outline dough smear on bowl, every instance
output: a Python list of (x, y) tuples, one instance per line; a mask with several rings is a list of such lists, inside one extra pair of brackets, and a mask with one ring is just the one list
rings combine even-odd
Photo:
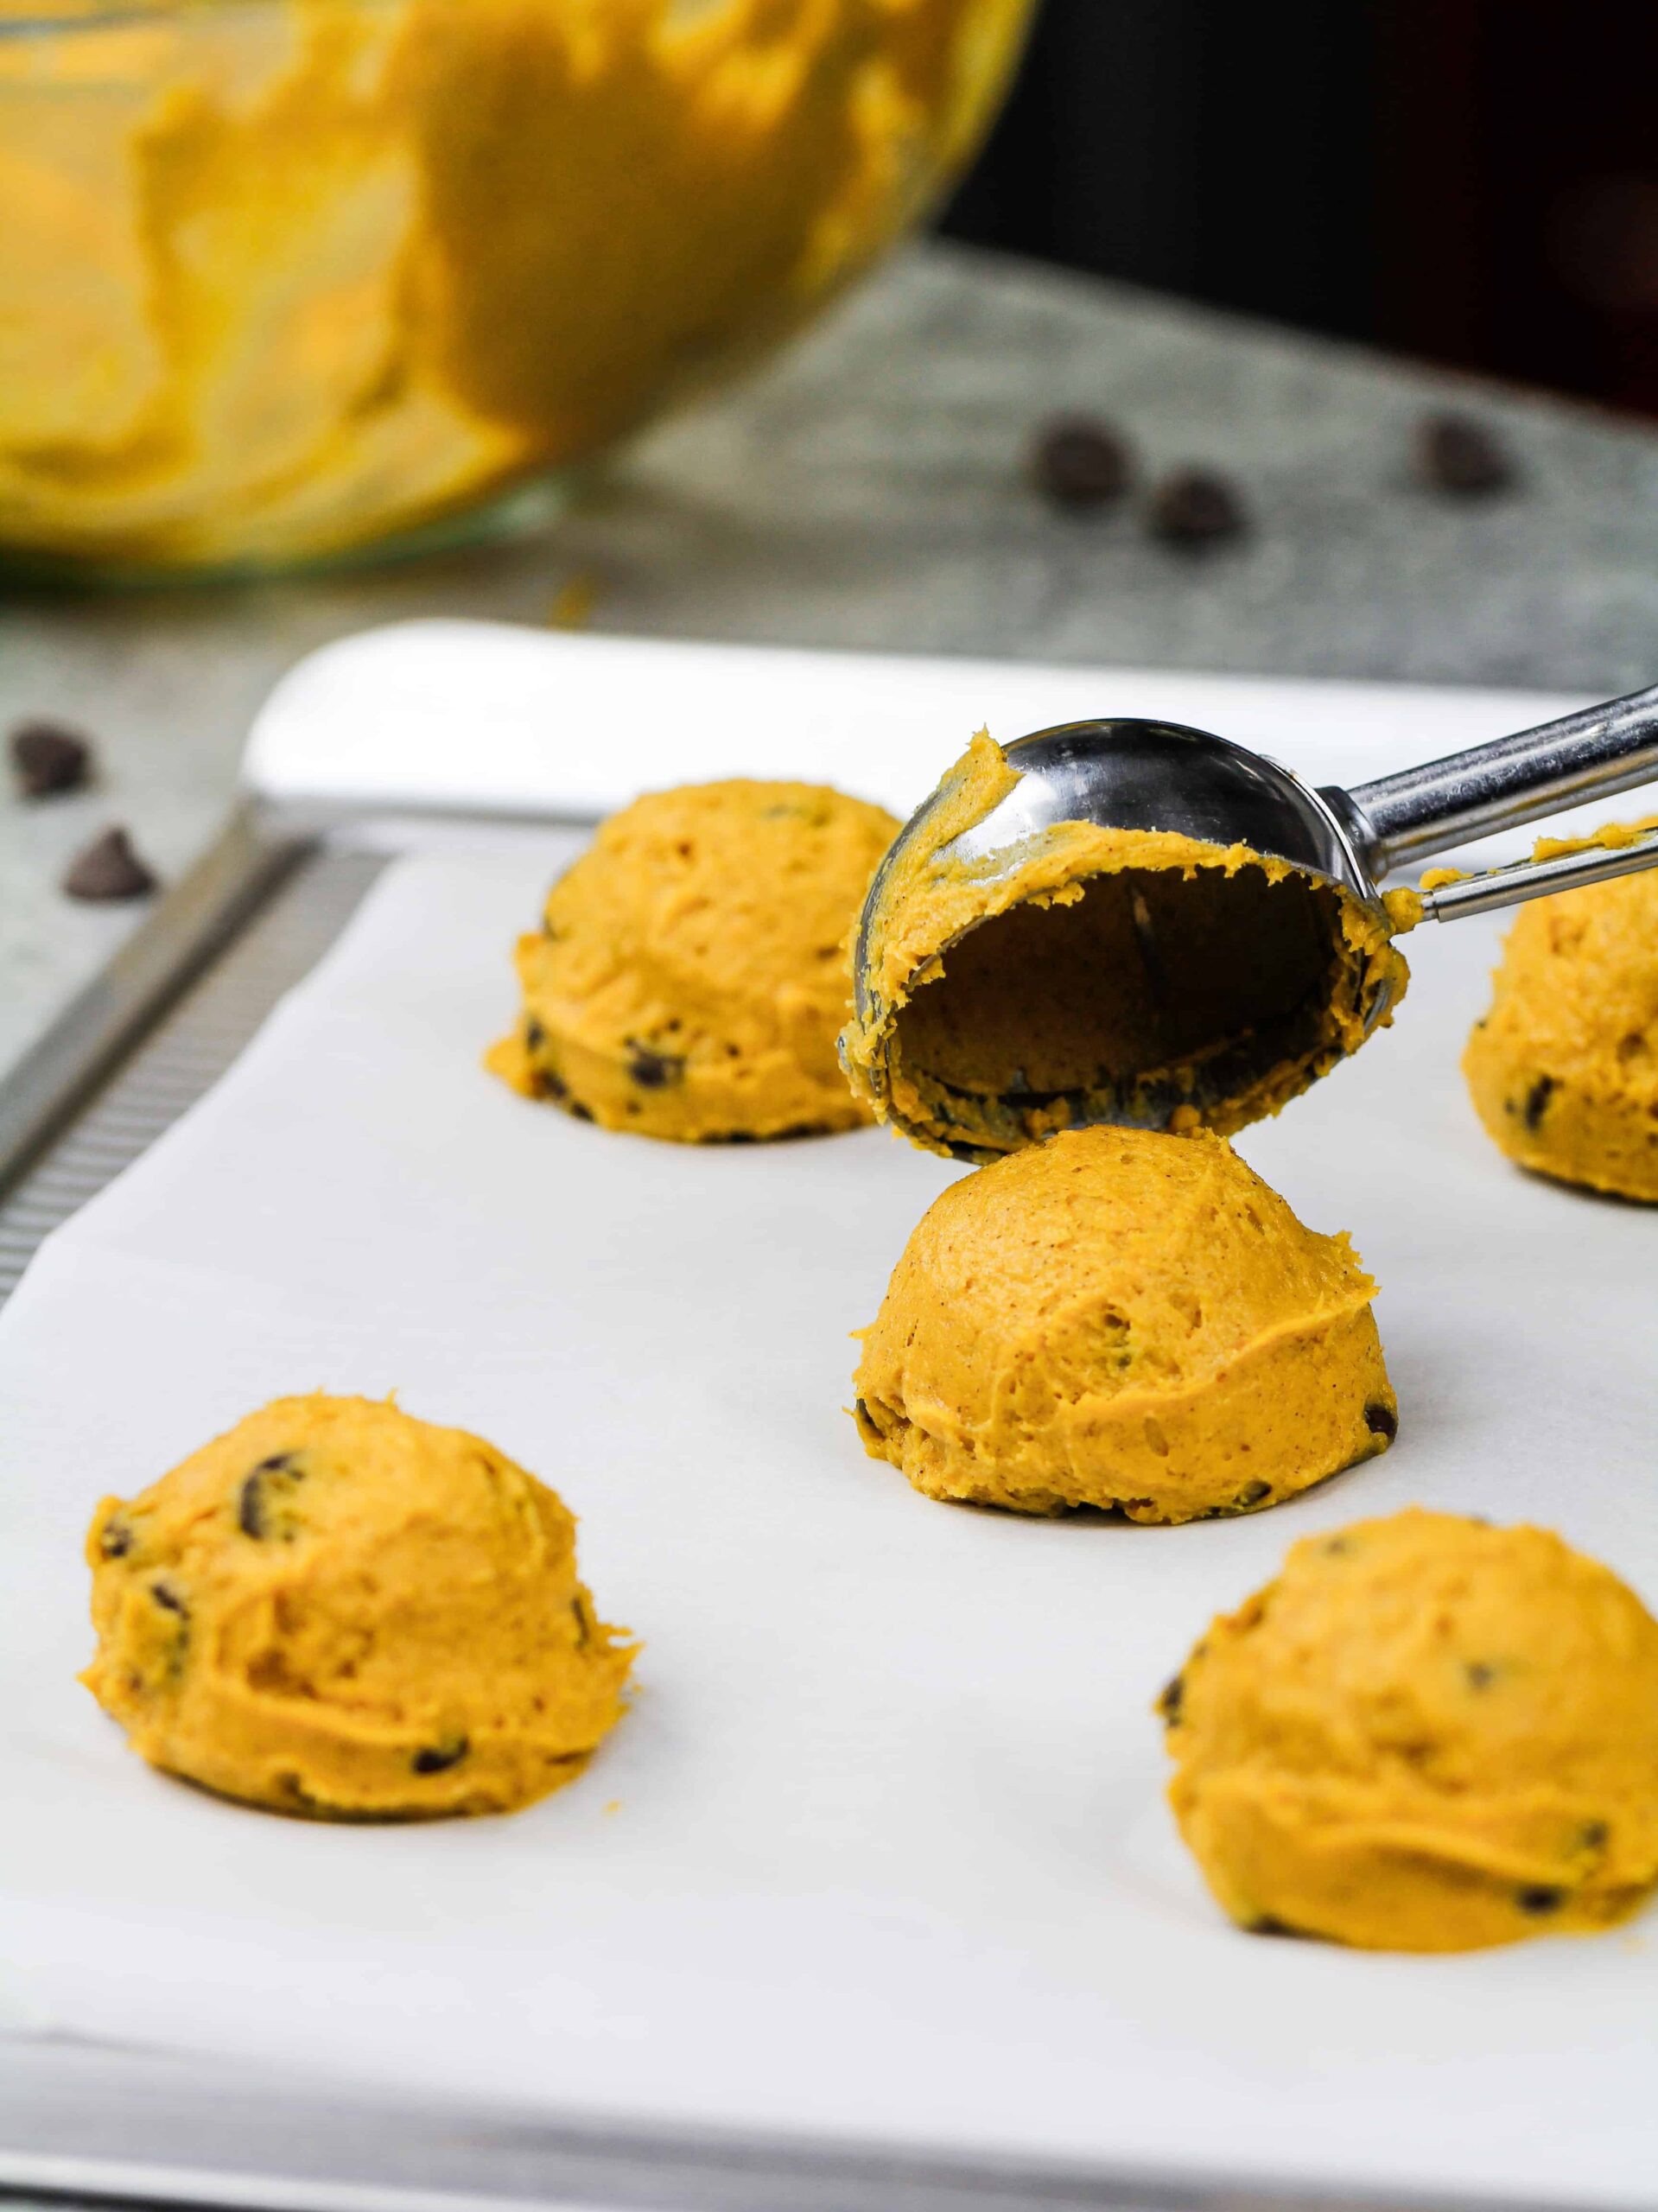
[(1267, 1507), (1388, 1446), (1398, 1417), (1370, 1306), (1375, 1290), (1345, 1238), (1312, 1233), (1219, 1136), (1099, 1128), (1064, 1134), (966, 1177), (942, 1193), (909, 1239), (873, 1325), (863, 1332), (855, 1416), (867, 1448), (931, 1496), (1047, 1515), (1077, 1507), (1118, 1508), (1137, 1522), (1173, 1522)]
[(549, 895), (542, 932), (521, 938), (517, 957), (524, 1003), (518, 1028), (491, 1052), (487, 1064), (516, 1089), (610, 1128), (689, 1142), (762, 1139), (849, 1129), (873, 1117), (853, 1096), (837, 1060), (835, 1037), (848, 1007), (846, 943), (873, 872), (899, 826), (884, 810), (821, 785), (740, 779), (648, 794), (609, 820)]
[[(1506, 942), (1490, 1011), (1471, 1033), (1463, 1064), (1473, 1103), (1484, 1127), (1502, 1152), (1521, 1166), (1559, 1179), (1638, 1200), (1658, 1203), (1658, 871), (1646, 871), (1522, 906)], [(1572, 847), (1546, 843), (1541, 856)]]
[(1618, 1578), (1549, 1532), (1413, 1510), (1296, 1543), (1277, 1580), (1210, 1628), (1159, 1702), (1176, 1769), (1169, 1794), (1181, 1831), (1219, 1903), (1244, 1928), (1325, 1937), (1360, 1947), (1425, 1952), (1479, 1948), (1540, 1934), (1603, 1929), (1635, 1911), (1658, 1882), (1658, 1623)]
[(146, 1760), (225, 1796), (283, 1811), (342, 1819), (405, 1819), (518, 1809), (575, 1777), (618, 1718), (635, 1647), (600, 1619), (576, 1570), (574, 1518), (554, 1493), (477, 1436), (415, 1420), (391, 1403), (317, 1395), (275, 1401), (208, 1444), (130, 1502), (105, 1498), (87, 1538), (98, 1652), (82, 1680)]
[(1019, 774), (1000, 747), (981, 734), (938, 787), (923, 826), (873, 888), (863, 934), (873, 951), (842, 1052), (854, 1091), (918, 1145), (959, 1158), (987, 1162), (1066, 1128), (1105, 1121), (1176, 1130), (1202, 1125), (1227, 1135), (1279, 1109), (1359, 1046), (1404, 995), (1408, 971), (1390, 936), (1420, 916), (1413, 894), (1392, 894), (1375, 909), (1344, 889), (1244, 846), (1209, 845), (1180, 835), (1063, 823), (1031, 834), (1013, 859), (965, 863), (946, 849), (1014, 790)]

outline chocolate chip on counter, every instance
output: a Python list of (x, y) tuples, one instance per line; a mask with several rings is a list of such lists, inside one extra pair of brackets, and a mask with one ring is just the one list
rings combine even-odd
[(118, 827), (106, 831), (80, 853), (66, 871), (61, 887), (67, 896), (83, 901), (120, 901), (147, 896), (157, 888), (157, 877), (133, 849), (126, 830)]
[(136, 1539), (130, 1523), (118, 1515), (111, 1515), (104, 1525), (98, 1537), (98, 1547), (101, 1556), (106, 1560), (115, 1560), (125, 1557), (132, 1551)]
[(1372, 1402), (1364, 1406), (1363, 1417), (1368, 1429), (1374, 1434), (1380, 1435), (1391, 1441), (1397, 1436), (1399, 1424), (1397, 1414), (1394, 1408), (1382, 1402)]
[(1560, 1910), (1566, 1901), (1566, 1891), (1560, 1887), (1539, 1885), (1524, 1887), (1516, 1891), (1515, 1902), (1520, 1910), (1530, 1916), (1544, 1916)]
[(683, 1079), (685, 1064), (683, 1057), (661, 1053), (629, 1039), (627, 1071), (631, 1080), (642, 1089), (658, 1090), (667, 1088)]
[(22, 798), (35, 799), (79, 790), (90, 780), (92, 747), (84, 734), (71, 727), (49, 719), (37, 718), (21, 721), (11, 729), (9, 743), (12, 767)]
[(293, 1533), (291, 1527), (277, 1529), (272, 1511), (271, 1489), (274, 1478), (283, 1478), (285, 1486), (302, 1478), (302, 1471), (295, 1467), (292, 1452), (274, 1455), (259, 1463), (245, 1478), (238, 1491), (237, 1520), (241, 1532), (253, 1541), (262, 1541), (275, 1533), (290, 1537)]
[(1523, 1109), (1523, 1122), (1528, 1131), (1535, 1133), (1540, 1126), (1552, 1096), (1559, 1087), (1556, 1078), (1546, 1075), (1539, 1077), (1527, 1095)]
[(180, 1593), (166, 1582), (158, 1580), (151, 1586), (150, 1593), (155, 1602), (164, 1609), (183, 1618), (188, 1619), (188, 1606)]
[(1516, 472), (1509, 453), (1497, 435), (1480, 420), (1449, 411), (1428, 416), (1417, 426), (1415, 450), (1417, 476), (1430, 488), (1461, 495), (1489, 493), (1508, 487), (1515, 481)]
[(1166, 1684), (1157, 1700), (1155, 1709), (1168, 1726), (1177, 1724), (1182, 1714), (1185, 1686), (1184, 1675), (1178, 1675)]
[(1072, 511), (1094, 510), (1117, 501), (1127, 492), (1134, 472), (1128, 442), (1110, 424), (1093, 416), (1057, 416), (1039, 428), (1032, 447), (1029, 468), (1037, 488), (1056, 506)]
[(410, 1763), (413, 1772), (422, 1776), (435, 1775), (453, 1769), (469, 1755), (470, 1741), (463, 1736), (434, 1746), (422, 1747), (412, 1755)]
[(1170, 544), (1197, 550), (1242, 535), (1248, 528), (1248, 516), (1242, 496), (1229, 479), (1211, 471), (1192, 468), (1176, 471), (1163, 479), (1154, 490), (1146, 518), (1150, 534)]

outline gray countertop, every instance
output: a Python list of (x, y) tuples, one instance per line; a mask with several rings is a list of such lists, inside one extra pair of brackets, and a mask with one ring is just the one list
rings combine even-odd
[[(1658, 677), (1658, 435), (1559, 403), (1471, 388), (1443, 375), (1058, 273), (932, 245), (905, 256), (813, 337), (739, 394), (658, 430), (619, 459), (564, 518), (516, 540), (391, 569), (244, 585), (86, 596), (14, 595), (0, 612), (0, 725), (40, 712), (83, 721), (98, 737), (104, 772), (97, 790), (34, 805), (0, 798), (0, 1071), (15, 1059), (135, 925), (143, 908), (74, 906), (56, 888), (66, 860), (105, 823), (122, 820), (163, 874), (175, 875), (209, 839), (227, 804), (249, 717), (279, 672), (314, 645), (359, 626), (436, 611), (543, 623), (572, 579), (592, 582), (595, 629), (1286, 673), (1528, 685), (1609, 696)], [(1134, 437), (1148, 474), (1186, 461), (1221, 466), (1245, 489), (1256, 524), (1247, 541), (1194, 556), (1150, 542), (1132, 503), (1095, 518), (1055, 514), (1027, 486), (1022, 460), (1032, 423), (1059, 408), (1104, 411)], [(1490, 500), (1456, 500), (1412, 487), (1409, 434), (1425, 407), (1465, 403), (1504, 429), (1524, 467), (1523, 486)]]

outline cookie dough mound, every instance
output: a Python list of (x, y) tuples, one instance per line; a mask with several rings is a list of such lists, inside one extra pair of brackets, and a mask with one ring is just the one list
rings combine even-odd
[(519, 1028), (489, 1055), (489, 1066), (525, 1095), (548, 1098), (607, 1128), (692, 1142), (766, 1138), (850, 1128), (872, 1117), (853, 1097), (836, 1059), (835, 1036), (849, 998), (844, 945), (872, 874), (899, 825), (883, 810), (820, 785), (735, 779), (647, 795), (605, 823), (590, 849), (551, 890), (542, 933), (521, 938), (517, 957), (524, 1002)]
[(857, 1001), (842, 1046), (854, 1090), (921, 1147), (983, 1164), (1066, 1128), (1102, 1122), (1178, 1130), (1203, 1125), (1226, 1135), (1277, 1111), (1389, 1021), (1409, 977), (1391, 937), (1420, 918), (1414, 894), (1394, 894), (1375, 906), (1275, 856), (1167, 833), (1064, 822), (1038, 829), (988, 861), (961, 859), (955, 842), (1016, 797), (1020, 779), (1012, 760), (982, 734), (945, 778), (872, 890), (861, 927)]
[(1648, 871), (1548, 898), (1522, 907), (1507, 941), (1490, 1012), (1471, 1033), (1463, 1066), (1478, 1116), (1501, 1150), (1521, 1166), (1567, 1182), (1648, 1202), (1658, 1202), (1658, 872)]
[(1137, 1522), (1173, 1522), (1267, 1507), (1388, 1446), (1398, 1419), (1369, 1304), (1375, 1291), (1344, 1237), (1312, 1234), (1219, 1137), (1102, 1128), (1062, 1135), (956, 1182), (931, 1206), (899, 1261), (876, 1323), (864, 1333), (855, 1417), (870, 1455), (888, 1459), (925, 1494), (1045, 1514), (1084, 1506), (1118, 1508)]
[(315, 1395), (274, 1402), (204, 1447), (130, 1503), (105, 1498), (88, 1535), (98, 1655), (82, 1679), (146, 1759), (226, 1796), (291, 1813), (339, 1818), (397, 1819), (517, 1809), (575, 1777), (618, 1718), (634, 1649), (600, 1620), (576, 1572), (574, 1519), (556, 1495), (479, 1438), (415, 1420), (391, 1403)]
[(1542, 1933), (1600, 1929), (1635, 1911), (1658, 1881), (1658, 1624), (1617, 1576), (1546, 1531), (1413, 1510), (1295, 1544), (1277, 1580), (1210, 1630), (1159, 1702), (1177, 1770), (1169, 1793), (1180, 1828), (1218, 1902), (1246, 1929), (1318, 1936), (1369, 1948), (1442, 1952), (1491, 1946)]

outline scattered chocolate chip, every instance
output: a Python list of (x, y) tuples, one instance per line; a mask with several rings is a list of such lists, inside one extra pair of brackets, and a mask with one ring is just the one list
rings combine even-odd
[(162, 1581), (157, 1581), (151, 1586), (150, 1593), (155, 1602), (164, 1609), (183, 1618), (188, 1618), (188, 1607), (182, 1597), (169, 1585)]
[(1566, 1901), (1566, 1891), (1553, 1885), (1532, 1885), (1522, 1888), (1516, 1892), (1515, 1902), (1520, 1910), (1531, 1916), (1544, 1916), (1558, 1910)]
[(1236, 1503), (1241, 1508), (1251, 1507), (1262, 1502), (1272, 1495), (1272, 1485), (1262, 1480), (1255, 1480), (1246, 1484), (1237, 1496)]
[(1485, 494), (1508, 487), (1515, 481), (1516, 471), (1507, 448), (1495, 432), (1485, 424), (1464, 414), (1445, 413), (1430, 416), (1417, 426), (1415, 449), (1417, 474), (1428, 487), (1456, 494)]
[(292, 1527), (277, 1527), (273, 1513), (271, 1491), (274, 1478), (283, 1478), (283, 1488), (302, 1478), (302, 1471), (295, 1466), (293, 1453), (276, 1454), (259, 1463), (244, 1480), (238, 1493), (237, 1520), (243, 1535), (259, 1541), (274, 1534), (292, 1536)]
[(538, 1019), (533, 1016), (527, 1016), (524, 1025), (524, 1043), (530, 1052), (539, 1051), (546, 1043), (546, 1033), (543, 1026)]
[(1523, 1108), (1523, 1122), (1528, 1131), (1535, 1133), (1540, 1128), (1552, 1096), (1559, 1086), (1555, 1078), (1545, 1074), (1537, 1078), (1528, 1093)]
[(683, 1057), (662, 1053), (629, 1039), (627, 1071), (631, 1080), (642, 1089), (657, 1090), (667, 1088), (683, 1079), (685, 1064)]
[(1173, 1726), (1179, 1720), (1182, 1713), (1185, 1685), (1184, 1675), (1178, 1675), (1166, 1684), (1158, 1699), (1155, 1709), (1167, 1726)]
[(127, 1556), (134, 1548), (135, 1537), (130, 1524), (118, 1515), (112, 1515), (105, 1523), (100, 1534), (98, 1546), (101, 1556), (106, 1560), (115, 1560)]
[(63, 892), (74, 899), (88, 901), (121, 901), (149, 895), (157, 888), (157, 877), (133, 849), (126, 830), (118, 827), (105, 832), (73, 861), (61, 880)]
[(1213, 472), (1195, 468), (1177, 471), (1166, 477), (1155, 489), (1146, 518), (1149, 533), (1170, 544), (1197, 550), (1242, 535), (1248, 527), (1248, 513), (1240, 493), (1228, 479)]
[(1031, 448), (1030, 470), (1037, 488), (1056, 506), (1072, 511), (1095, 510), (1119, 500), (1129, 486), (1134, 471), (1131, 450), (1126, 440), (1109, 424), (1096, 418), (1075, 416), (1055, 417), (1039, 429)]
[(1394, 1408), (1382, 1402), (1372, 1402), (1365, 1405), (1363, 1414), (1366, 1426), (1371, 1433), (1382, 1436), (1391, 1441), (1396, 1437), (1399, 1427), (1397, 1414)]
[(471, 1745), (467, 1738), (461, 1737), (435, 1746), (423, 1747), (414, 1753), (410, 1762), (413, 1771), (417, 1775), (429, 1776), (444, 1772), (454, 1767), (468, 1756)]
[(1464, 1670), (1465, 1677), (1471, 1688), (1480, 1691), (1489, 1688), (1496, 1679), (1497, 1669), (1494, 1665), (1482, 1662), (1467, 1662)]
[(85, 734), (67, 725), (40, 717), (18, 723), (10, 733), (10, 751), (14, 772), (22, 798), (34, 800), (83, 788), (91, 777), (92, 747)]

